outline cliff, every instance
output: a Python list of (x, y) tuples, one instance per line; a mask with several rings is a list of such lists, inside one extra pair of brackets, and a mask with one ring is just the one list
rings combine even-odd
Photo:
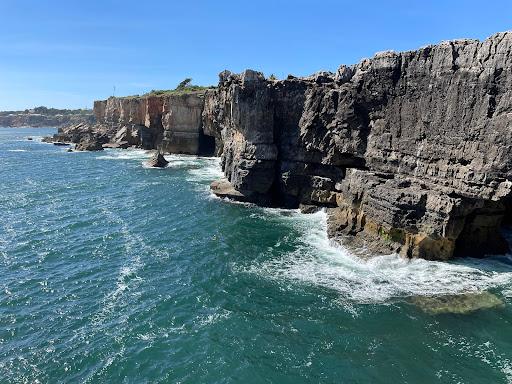
[(239, 75), (223, 72), (217, 89), (206, 92), (203, 119), (204, 131), (222, 141), (222, 164), (226, 180), (213, 183), (212, 188), (217, 194), (241, 200), (286, 207), (321, 206), (329, 208), (329, 235), (355, 246), (363, 245), (381, 253), (395, 251), (405, 256), (432, 259), (447, 259), (457, 255), (477, 256), (508, 251), (500, 230), (503, 222), (510, 218), (512, 147), (512, 33), (499, 33), (482, 42), (471, 40), (452, 41), (407, 52), (382, 52), (351, 67), (341, 66), (336, 73), (323, 72), (306, 78), (290, 78), (280, 81), (266, 80), (261, 73), (247, 71)]
[(94, 123), (94, 116), (91, 110), (61, 110), (43, 107), (39, 107), (33, 109), (22, 111), (10, 111), (0, 112), (0, 127), (60, 127), (82, 123)]
[(132, 146), (147, 149), (157, 149), (164, 153), (180, 153), (198, 155), (212, 155), (215, 148), (215, 138), (204, 134), (202, 127), (202, 113), (204, 105), (204, 91), (188, 91), (170, 92), (165, 94), (127, 97), (111, 98), (94, 102), (94, 114), (97, 124), (81, 124), (73, 125), (63, 128), (47, 141), (59, 141), (77, 143), (77, 150), (97, 150), (103, 147), (124, 148)]
[(197, 91), (193, 92), (179, 92), (164, 95), (117, 98), (112, 97), (103, 101), (95, 101), (94, 106), (94, 113), (98, 122), (116, 131), (124, 129), (131, 131), (131, 136), (140, 138), (135, 144), (147, 149), (158, 149), (163, 152), (194, 154), (212, 154), (214, 145), (213, 139), (203, 135), (202, 124), (202, 113), (204, 102), (204, 91)]

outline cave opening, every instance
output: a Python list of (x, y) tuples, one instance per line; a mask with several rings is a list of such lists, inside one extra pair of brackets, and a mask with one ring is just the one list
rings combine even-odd
[(454, 252), (454, 256), (459, 257), (483, 257), (487, 255), (497, 255), (509, 253), (511, 245), (507, 239), (511, 239), (512, 211), (512, 206), (510, 202), (506, 203), (488, 201), (482, 207), (475, 210), (466, 216), (462, 230), (456, 240)]
[(215, 155), (216, 143), (215, 138), (214, 136), (210, 136), (203, 134), (202, 133), (199, 137), (199, 155), (204, 156), (213, 156)]

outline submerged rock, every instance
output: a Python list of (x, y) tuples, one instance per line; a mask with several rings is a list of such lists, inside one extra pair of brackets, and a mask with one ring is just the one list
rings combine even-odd
[(428, 297), (422, 296), (412, 297), (411, 302), (425, 312), (433, 315), (450, 313), (453, 314), (467, 314), (479, 310), (494, 308), (504, 306), (503, 301), (494, 294), (485, 291), (478, 293), (468, 293), (457, 295), (448, 295)]
[(169, 163), (165, 158), (160, 152), (158, 152), (153, 155), (153, 157), (146, 162), (146, 165), (150, 167), (161, 168), (165, 168), (168, 164)]

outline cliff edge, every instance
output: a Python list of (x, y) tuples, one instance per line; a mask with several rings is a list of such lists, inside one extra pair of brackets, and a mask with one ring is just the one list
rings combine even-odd
[(226, 179), (212, 184), (213, 192), (240, 200), (285, 207), (314, 206), (329, 208), (329, 234), (334, 238), (382, 253), (397, 252), (405, 256), (444, 260), (456, 256), (480, 256), (508, 251), (508, 247), (501, 233), (501, 227), (509, 218), (512, 181), (512, 32), (497, 34), (482, 42), (471, 40), (450, 41), (407, 52), (382, 52), (353, 66), (341, 66), (336, 73), (322, 72), (306, 78), (293, 77), (280, 81), (267, 80), (261, 73), (248, 70), (241, 74), (221, 73), (218, 88), (205, 93), (202, 129), (222, 142), (222, 164)]

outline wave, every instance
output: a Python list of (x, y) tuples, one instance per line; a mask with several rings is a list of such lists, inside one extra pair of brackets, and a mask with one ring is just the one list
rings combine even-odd
[[(189, 175), (187, 181), (199, 182), (212, 181), (223, 176), (220, 164), (220, 158), (216, 157), (204, 157), (191, 155), (177, 154), (164, 155), (169, 164), (165, 168), (155, 168), (157, 169), (164, 169), (168, 168), (175, 169), (186, 169)], [(105, 149), (104, 153), (96, 157), (96, 159), (105, 160), (126, 160), (143, 161), (142, 167), (146, 167), (143, 163), (148, 160), (155, 152), (139, 149)], [(156, 169), (151, 167), (146, 168)]]
[(188, 171), (189, 176), (187, 177), (187, 181), (200, 182), (210, 182), (214, 180), (219, 179), (223, 177), (223, 173), (221, 169), (220, 158), (198, 158), (199, 163), (200, 167), (192, 169)]
[(420, 295), (425, 296), (451, 294), (480, 291), (495, 288), (507, 292), (512, 284), (512, 273), (505, 267), (502, 258), (460, 260), (452, 262), (439, 262), (420, 259), (407, 260), (395, 254), (370, 258), (365, 260), (353, 255), (344, 246), (334, 244), (327, 238), (326, 223), (326, 213), (322, 211), (308, 215), (297, 212), (283, 216), (280, 210), (272, 209), (264, 209), (264, 215), (281, 215), (283, 219), (299, 230), (301, 236), (293, 250), (277, 257), (271, 255), (262, 263), (253, 263), (248, 266), (236, 268), (240, 272), (251, 273), (278, 281), (291, 281), (336, 290), (343, 298), (358, 303), (381, 303), (392, 299)]
[(147, 150), (139, 149), (105, 149), (103, 154), (96, 157), (96, 159), (107, 160), (138, 160), (136, 161), (146, 160), (150, 158), (153, 152)]
[[(481, 260), (469, 259), (450, 262), (439, 262), (420, 259), (407, 260), (395, 254), (362, 259), (354, 255), (342, 245), (332, 243), (327, 236), (326, 212), (322, 211), (312, 214), (303, 214), (298, 211), (275, 208), (261, 208), (242, 202), (252, 211), (250, 215), (266, 220), (270, 219), (285, 222), (297, 231), (300, 235), (298, 239), (290, 237), (284, 240), (291, 243), (293, 250), (283, 253), (279, 252), (279, 243), (269, 251), (263, 262), (254, 261), (252, 264), (233, 267), (239, 272), (255, 274), (278, 281), (291, 281), (331, 289), (339, 293), (342, 299), (358, 303), (380, 303), (393, 299), (419, 295), (428, 296), (477, 292), (489, 289), (499, 289), (503, 295), (509, 296), (512, 288), (512, 273), (508, 268), (504, 268), (506, 257)], [(165, 156), (169, 163), (166, 169), (181, 169), (187, 171), (186, 180), (197, 185), (202, 190), (206, 189), (209, 182), (222, 177), (220, 158), (209, 158), (187, 155), (172, 154)], [(112, 149), (107, 156), (99, 156), (99, 159), (146, 160), (153, 152), (141, 150), (122, 150)], [(217, 199), (209, 191), (207, 199)]]

